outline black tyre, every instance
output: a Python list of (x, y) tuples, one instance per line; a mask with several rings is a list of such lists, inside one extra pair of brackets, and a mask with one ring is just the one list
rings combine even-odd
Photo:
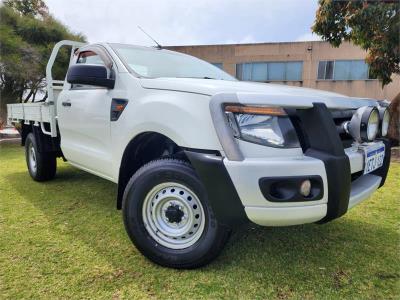
[(29, 133), (26, 139), (25, 144), (25, 153), (28, 170), (31, 177), (36, 181), (45, 181), (53, 179), (55, 177), (57, 165), (56, 160), (56, 156), (52, 153), (43, 153), (39, 152), (36, 139), (33, 133)]
[(205, 265), (215, 258), (222, 250), (229, 236), (229, 228), (220, 224), (214, 215), (212, 209), (208, 203), (206, 190), (191, 165), (183, 161), (172, 159), (162, 159), (148, 163), (137, 171), (130, 180), (125, 190), (123, 200), (123, 217), (126, 230), (130, 238), (141, 253), (154, 262), (163, 266), (175, 268), (195, 268)]

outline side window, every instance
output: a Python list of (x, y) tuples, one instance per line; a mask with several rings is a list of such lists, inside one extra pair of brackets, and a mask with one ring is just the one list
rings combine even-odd
[(92, 51), (85, 51), (80, 53), (77, 62), (77, 64), (90, 64), (105, 65), (104, 61), (101, 58), (98, 54)]
[[(76, 63), (79, 64), (90, 64), (101, 65), (105, 66), (106, 65), (102, 59), (98, 54), (93, 51), (84, 51), (79, 53)], [(71, 87), (73, 89), (94, 89), (98, 88), (98, 87), (90, 85), (78, 84), (72, 84)]]

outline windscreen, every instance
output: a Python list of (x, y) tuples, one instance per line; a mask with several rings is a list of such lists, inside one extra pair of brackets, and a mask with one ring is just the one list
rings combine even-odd
[(204, 61), (191, 56), (171, 51), (158, 49), (144, 48), (126, 45), (113, 44), (112, 47), (125, 64), (134, 72), (141, 76), (151, 78), (169, 77), (180, 78), (191, 78), (214, 79), (235, 81), (236, 79), (213, 65)]

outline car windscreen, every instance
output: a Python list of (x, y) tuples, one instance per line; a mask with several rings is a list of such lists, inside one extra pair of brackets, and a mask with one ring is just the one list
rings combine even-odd
[(171, 51), (160, 49), (156, 49), (116, 44), (111, 44), (112, 47), (124, 63), (126, 65), (134, 72), (140, 76), (150, 78), (170, 77), (181, 78), (199, 78), (225, 80), (235, 81), (236, 79), (212, 64), (191, 56)]

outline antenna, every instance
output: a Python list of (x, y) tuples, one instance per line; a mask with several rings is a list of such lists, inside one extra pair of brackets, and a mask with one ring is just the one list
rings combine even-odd
[(138, 25), (136, 26), (146, 35), (157, 45), (156, 48), (159, 49), (163, 49), (162, 45), (161, 45), (152, 37), (142, 28)]

